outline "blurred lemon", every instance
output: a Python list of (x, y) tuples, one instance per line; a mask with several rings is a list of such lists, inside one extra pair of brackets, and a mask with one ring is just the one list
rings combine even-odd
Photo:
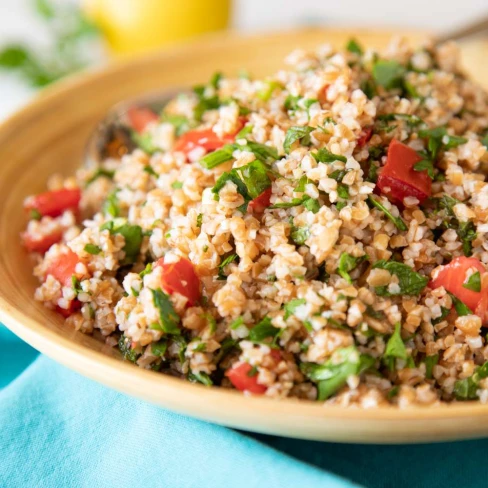
[(104, 34), (111, 49), (118, 54), (128, 54), (143, 51), (170, 44), (174, 42), (195, 36), (202, 33), (224, 29), (228, 26), (230, 14), (230, 0), (83, 0), (82, 5), (86, 16), (98, 26)]

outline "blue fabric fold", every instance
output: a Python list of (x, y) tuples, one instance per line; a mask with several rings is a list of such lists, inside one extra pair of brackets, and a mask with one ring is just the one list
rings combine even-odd
[(108, 389), (69, 370), (42, 356), (26, 368), (37, 353), (0, 326), (0, 381), (7, 386), (0, 390), (0, 487), (72, 488), (197, 487), (275, 488), (300, 487), (348, 488), (353, 486), (411, 488), (485, 487), (487, 483), (484, 469), (488, 440), (424, 445), (390, 446), (346, 445), (298, 440), (240, 432), (178, 415)]

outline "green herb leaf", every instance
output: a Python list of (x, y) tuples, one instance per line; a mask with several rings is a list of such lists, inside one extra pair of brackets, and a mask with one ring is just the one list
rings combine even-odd
[(290, 154), (291, 146), (297, 141), (301, 141), (305, 145), (309, 145), (310, 141), (309, 136), (315, 129), (314, 127), (306, 126), (296, 126), (288, 128), (283, 145), (286, 154)]
[(396, 61), (390, 60), (377, 60), (373, 66), (372, 74), (376, 83), (388, 90), (390, 89), (401, 88), (403, 84), (403, 79), (406, 71), (404, 67)]
[(152, 343), (151, 346), (151, 350), (152, 354), (158, 356), (163, 357), (165, 354), (167, 350), (168, 345), (167, 341), (164, 339), (158, 342)]
[(232, 254), (228, 256), (220, 263), (221, 264), (217, 267), (219, 268), (218, 277), (219, 280), (225, 280), (228, 278), (227, 277), (224, 273), (225, 267), (233, 262), (237, 259), (238, 259), (238, 255), (236, 254)]
[(338, 272), (348, 283), (352, 284), (352, 280), (349, 274), (349, 272), (355, 269), (367, 256), (355, 257), (347, 253), (342, 253), (339, 259), (338, 268)]
[(471, 315), (473, 314), (473, 311), (459, 299), (454, 295), (451, 293), (449, 293), (453, 302), (454, 307), (458, 316), (462, 316)]
[(234, 145), (226, 145), (220, 149), (208, 154), (201, 159), (200, 160), (200, 165), (207, 169), (212, 169), (224, 163), (233, 159)]
[(328, 164), (336, 161), (340, 161), (346, 163), (348, 159), (344, 156), (335, 154), (331, 152), (325, 148), (321, 148), (315, 153), (311, 153), (315, 160), (320, 163), (324, 163)]
[(137, 225), (123, 224), (122, 226), (114, 227), (111, 231), (112, 234), (120, 234), (125, 238), (125, 243), (123, 250), (125, 253), (125, 258), (119, 263), (122, 265), (132, 264), (136, 261), (139, 254), (143, 238), (143, 233), (141, 227)]
[(118, 347), (124, 358), (125, 359), (134, 363), (136, 362), (138, 358), (141, 354), (132, 349), (132, 343), (131, 339), (122, 334), (119, 339), (118, 343)]
[(84, 251), (90, 254), (95, 255), (99, 255), (102, 250), (100, 247), (91, 243), (89, 243), (84, 246)]
[(296, 308), (304, 304), (306, 304), (306, 300), (304, 298), (298, 299), (300, 298), (295, 298), (297, 299), (293, 299), (285, 305), (284, 310), (285, 311), (284, 320), (287, 320), (290, 316), (294, 315)]
[(114, 170), (109, 170), (102, 168), (97, 168), (97, 169), (93, 174), (86, 182), (86, 186), (87, 186), (94, 182), (94, 181), (100, 177), (105, 177), (109, 179), (113, 179), (115, 172)]
[(263, 319), (250, 330), (249, 335), (249, 341), (260, 343), (269, 338), (274, 338), (279, 332), (281, 330), (271, 325), (271, 318), (267, 317)]
[(397, 276), (400, 290), (394, 293), (390, 293), (387, 286), (377, 287), (375, 292), (380, 296), (405, 295), (410, 295), (414, 296), (420, 294), (428, 283), (429, 278), (421, 275), (405, 264), (393, 261), (380, 260), (375, 263), (372, 268), (375, 269), (385, 269), (391, 274)]
[(117, 196), (116, 191), (114, 191), (108, 195), (105, 201), (102, 206), (102, 208), (103, 212), (112, 216), (113, 217), (118, 217), (120, 214), (120, 209), (118, 205), (118, 200)]
[(408, 228), (404, 221), (400, 217), (396, 217), (378, 200), (377, 200), (370, 195), (368, 197), (368, 202), (380, 210), (386, 215), (388, 219), (392, 221), (399, 230), (406, 231), (408, 230)]
[(152, 263), (148, 263), (143, 271), (140, 272), (139, 275), (142, 278), (148, 274), (152, 272), (153, 267)]
[(248, 194), (252, 200), (260, 195), (271, 186), (271, 181), (268, 175), (269, 169), (265, 164), (258, 160), (257, 160), (240, 167), (235, 170), (239, 175), (246, 187)]
[(336, 393), (345, 386), (349, 377), (355, 375), (359, 374), (374, 363), (369, 356), (359, 354), (355, 346), (338, 349), (332, 354), (331, 358), (321, 365), (310, 363), (303, 363), (299, 366), (302, 371), (309, 379), (318, 384), (318, 401), (324, 401)]
[(140, 133), (136, 131), (131, 131), (131, 138), (136, 145), (146, 153), (150, 155), (154, 154), (161, 150), (154, 145), (151, 133), (148, 132)]
[(190, 129), (190, 123), (187, 117), (183, 115), (175, 114), (170, 114), (163, 112), (161, 115), (161, 122), (171, 124), (175, 129), (175, 136), (179, 137)]
[(204, 214), (200, 213), (197, 215), (196, 226), (199, 228), (201, 228), (203, 219), (203, 215)]
[(308, 227), (296, 227), (292, 225), (292, 228), (290, 236), (294, 243), (298, 245), (303, 245), (310, 236), (310, 231)]
[(309, 197), (309, 198), (304, 199), (303, 204), (305, 208), (315, 214), (316, 213), (320, 210), (320, 204), (318, 200), (317, 199), (313, 199)]
[(72, 275), (71, 280), (72, 287), (76, 294), (83, 292), (83, 289), (81, 288), (81, 284), (79, 280), (76, 275)]
[(174, 181), (171, 185), (172, 188), (175, 189), (181, 189), (183, 186), (183, 182), (179, 181)]
[(355, 39), (350, 39), (347, 44), (346, 46), (346, 50), (352, 53), (357, 55), (362, 56), (364, 52), (362, 48)]
[(433, 368), (438, 362), (439, 358), (439, 354), (437, 354), (430, 356), (426, 356), (424, 362), (425, 362), (426, 372), (426, 378), (428, 379), (432, 379), (432, 376)]
[(180, 321), (180, 317), (176, 312), (169, 298), (169, 296), (160, 289), (152, 289), (153, 301), (154, 305), (159, 311), (160, 323), (156, 324), (156, 327), (151, 327), (164, 332), (167, 334), (180, 335), (181, 333), (179, 326)]
[(349, 198), (349, 187), (346, 185), (341, 183), (341, 184), (338, 185), (337, 190), (337, 191), (339, 198), (345, 199), (345, 200)]
[(283, 87), (281, 83), (275, 80), (270, 80), (266, 82), (266, 87), (261, 91), (257, 93), (257, 95), (260, 99), (264, 101), (268, 101), (271, 97), (273, 93), (276, 89), (282, 89)]
[(427, 159), (423, 159), (415, 164), (413, 168), (416, 172), (426, 171), (428, 175), (431, 179), (434, 179), (435, 175), (434, 170), (434, 165), (432, 160)]
[(474, 272), (476, 273), (471, 274), (467, 281), (461, 285), (465, 288), (471, 290), (475, 292), (480, 292), (481, 290), (481, 276), (479, 271)]
[(247, 141), (245, 145), (236, 145), (239, 149), (251, 152), (256, 156), (256, 158), (264, 163), (272, 163), (280, 158), (276, 148), (266, 144), (263, 144), (252, 141)]
[(189, 373), (188, 378), (191, 382), (197, 382), (202, 384), (206, 386), (212, 386), (213, 382), (210, 377), (206, 373), (202, 372), (199, 372), (195, 373)]
[(42, 214), (36, 209), (31, 209), (29, 215), (30, 219), (37, 220), (39, 220), (38, 221), (42, 219)]
[(478, 367), (473, 374), (473, 375), (467, 378), (456, 381), (454, 385), (454, 394), (457, 400), (473, 400), (478, 398), (477, 392), (479, 388), (479, 382), (484, 378), (488, 377), (488, 362), (485, 362), (482, 366)]
[(148, 164), (149, 165), (144, 166), (143, 171), (147, 173), (152, 176), (156, 177), (157, 178), (159, 177), (158, 173), (154, 170), (152, 166)]
[(463, 244), (463, 251), (466, 256), (471, 256), (472, 252), (472, 242), (477, 238), (476, 227), (472, 221), (468, 221), (466, 222), (459, 222), (458, 224), (457, 233)]
[(401, 337), (401, 323), (396, 323), (394, 331), (387, 342), (385, 352), (383, 356), (386, 361), (391, 364), (391, 359), (399, 358), (400, 359), (407, 360), (408, 355), (403, 341)]

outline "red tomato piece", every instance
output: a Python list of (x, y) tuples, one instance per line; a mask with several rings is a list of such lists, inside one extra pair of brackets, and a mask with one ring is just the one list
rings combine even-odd
[(82, 305), (82, 304), (79, 300), (75, 299), (69, 303), (69, 305), (67, 309), (62, 308), (58, 306), (56, 307), (56, 311), (60, 314), (65, 318), (69, 317), (71, 315), (75, 312), (81, 309)]
[(148, 125), (154, 122), (159, 122), (159, 116), (154, 112), (150, 109), (145, 107), (130, 107), (127, 112), (127, 116), (129, 120), (130, 125), (136, 132), (140, 133), (144, 132)]
[(25, 247), (29, 252), (36, 252), (44, 254), (52, 245), (61, 241), (63, 233), (59, 230), (46, 235), (39, 237), (35, 237), (31, 236), (28, 232), (22, 233), (22, 240)]
[(43, 216), (56, 217), (62, 215), (64, 211), (71, 209), (72, 210), (77, 210), (81, 199), (81, 192), (79, 188), (73, 189), (65, 189), (49, 191), (27, 198), (24, 204), (24, 208), (28, 211), (37, 211)]
[(234, 142), (236, 134), (244, 127), (246, 120), (243, 116), (238, 119), (237, 129), (233, 133), (224, 135), (221, 139), (212, 129), (191, 130), (185, 133), (177, 140), (174, 147), (174, 151), (182, 152), (187, 154), (197, 147), (202, 147), (208, 152), (214, 151), (221, 148), (226, 144), (230, 144)]
[(51, 275), (64, 286), (71, 286), (72, 275), (79, 275), (76, 271), (76, 267), (81, 261), (77, 254), (70, 250), (65, 253), (61, 254), (51, 261), (44, 276)]
[(472, 257), (470, 258), (462, 256), (454, 259), (448, 264), (442, 267), (435, 279), (430, 282), (429, 287), (434, 288), (443, 287), (461, 301), (484, 320), (488, 306), (488, 289), (482, 287), (480, 292), (473, 291), (464, 287), (467, 277), (467, 271), (473, 267), (482, 274), (486, 272), (484, 265), (476, 258)]
[(403, 202), (404, 197), (415, 197), (421, 202), (431, 195), (431, 190), (432, 180), (425, 171), (414, 171), (413, 166), (422, 159), (415, 150), (394, 139), (390, 143), (388, 151), (387, 161), (378, 178), (377, 185), (381, 192), (387, 196), (393, 201)]
[(241, 391), (248, 391), (254, 394), (260, 395), (266, 393), (267, 387), (258, 383), (257, 380), (257, 375), (249, 376), (249, 374), (253, 368), (249, 363), (244, 362), (240, 363), (237, 363), (225, 373), (235, 388)]
[(157, 261), (156, 266), (161, 266), (163, 270), (162, 275), (162, 288), (169, 294), (176, 292), (186, 297), (190, 306), (197, 304), (201, 298), (200, 281), (191, 262), (185, 258), (181, 258), (177, 261), (169, 263), (164, 263), (164, 259), (162, 258)]
[(368, 127), (363, 130), (357, 142), (357, 147), (360, 148), (364, 147), (366, 143), (370, 140), (373, 134), (373, 129), (372, 127)]
[(257, 197), (250, 202), (247, 209), (256, 213), (263, 213), (265, 209), (270, 206), (270, 200), (272, 192), (272, 188), (270, 187), (267, 189)]

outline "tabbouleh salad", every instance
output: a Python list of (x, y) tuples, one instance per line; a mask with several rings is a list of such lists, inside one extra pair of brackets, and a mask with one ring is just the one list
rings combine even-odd
[(209, 82), (175, 98), (159, 114), (146, 107), (132, 107), (126, 115), (137, 149), (78, 170), (74, 177), (51, 176), (45, 192), (25, 199), (29, 221), (21, 241), (37, 262), (34, 271), (40, 282), (34, 298), (65, 317), (67, 327), (99, 336), (138, 366), (207, 385), (235, 388), (247, 394), (298, 398), (359, 407), (426, 405), (465, 400), (488, 401), (488, 298), (488, 184), (484, 181), (488, 158), (488, 96), (460, 71), (456, 44), (412, 46), (398, 38), (381, 54), (351, 40), (343, 51), (324, 44), (314, 52), (294, 51), (287, 59), (287, 68), (261, 81), (245, 75), (232, 79), (217, 73)]

